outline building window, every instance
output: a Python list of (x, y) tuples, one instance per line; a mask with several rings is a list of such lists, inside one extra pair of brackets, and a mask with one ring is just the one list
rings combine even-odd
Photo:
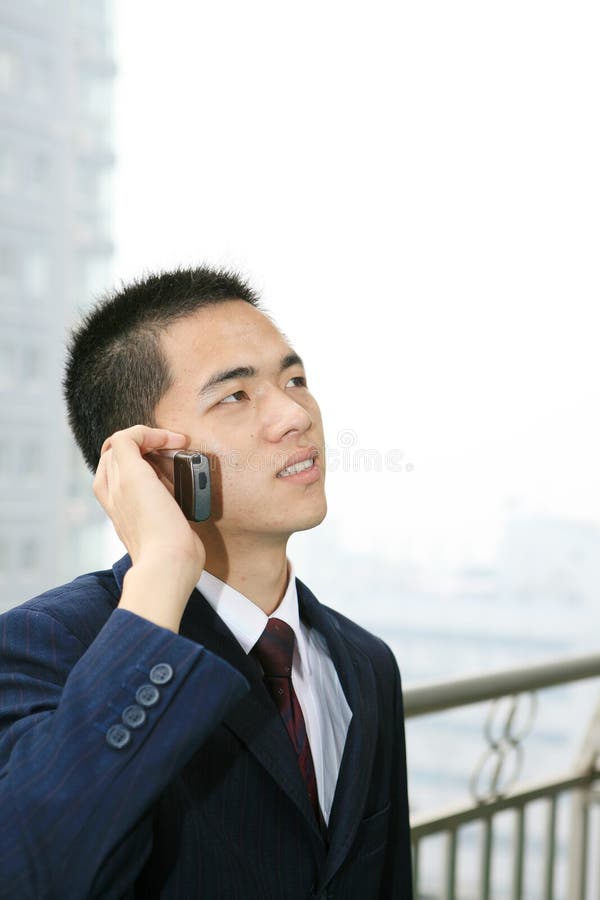
[(99, 256), (88, 256), (82, 264), (80, 272), (81, 283), (81, 291), (83, 296), (86, 301), (97, 296), (107, 289), (110, 285), (110, 261), (108, 258)]
[(29, 537), (22, 540), (19, 545), (19, 559), (18, 557), (19, 569), (25, 574), (33, 574), (39, 569), (40, 563), (40, 546), (38, 541), (34, 538)]
[(53, 73), (50, 61), (47, 57), (42, 56), (38, 56), (29, 60), (28, 71), (28, 99), (34, 103), (40, 104), (45, 102), (47, 98), (51, 95), (52, 89), (51, 81)]
[(6, 480), (9, 476), (10, 472), (10, 445), (6, 442), (0, 442), (0, 481)]
[(7, 194), (14, 192), (16, 185), (16, 171), (14, 155), (9, 148), (0, 146), (0, 192)]
[(31, 168), (31, 185), (36, 188), (42, 187), (49, 183), (50, 179), (50, 173), (51, 163), (49, 154), (44, 152), (37, 152), (32, 155), (30, 164)]
[(44, 354), (40, 346), (31, 344), (23, 346), (21, 359), (22, 367), (22, 378), (25, 383), (30, 384), (35, 384), (39, 383), (42, 377), (44, 368), (43, 363)]
[(13, 344), (4, 341), (0, 343), (0, 389), (5, 389), (10, 386), (15, 382), (15, 348)]
[(14, 91), (16, 82), (16, 63), (15, 54), (6, 48), (0, 48), (0, 93), (8, 94)]
[(0, 246), (0, 289), (11, 289), (15, 284), (17, 280), (18, 269), (17, 262), (17, 255), (13, 246), (5, 244)]
[(25, 256), (23, 262), (23, 280), (26, 293), (34, 299), (41, 299), (48, 292), (48, 283), (49, 273), (48, 256), (46, 252), (40, 249), (29, 251)]
[(104, 120), (108, 118), (110, 114), (112, 102), (112, 80), (102, 75), (98, 75), (82, 72), (81, 75), (81, 102), (83, 114), (97, 120)]
[(10, 557), (9, 546), (7, 540), (3, 538), (0, 538), (0, 578), (2, 578), (8, 574), (10, 563)]
[(37, 480), (41, 476), (43, 468), (43, 455), (44, 451), (39, 442), (30, 441), (22, 445), (20, 449), (18, 461), (18, 470), (20, 478), (26, 482), (31, 482)]

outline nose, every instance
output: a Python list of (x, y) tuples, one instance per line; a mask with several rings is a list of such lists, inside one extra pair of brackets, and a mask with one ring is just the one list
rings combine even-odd
[(273, 442), (278, 442), (288, 434), (297, 433), (301, 434), (309, 430), (313, 424), (311, 414), (288, 393), (275, 387), (271, 386), (264, 391), (262, 399), (263, 413), (263, 425), (266, 438)]

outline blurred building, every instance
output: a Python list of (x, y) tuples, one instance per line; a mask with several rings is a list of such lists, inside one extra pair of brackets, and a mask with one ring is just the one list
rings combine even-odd
[(108, 283), (111, 258), (110, 184), (113, 165), (111, 96), (115, 70), (113, 58), (110, 5), (104, 0), (19, 0), (0, 0), (0, 428), (0, 609), (11, 606), (87, 568), (95, 544), (101, 540), (103, 517), (91, 491), (91, 479), (79, 457), (67, 427), (61, 385), (67, 332), (97, 290)]

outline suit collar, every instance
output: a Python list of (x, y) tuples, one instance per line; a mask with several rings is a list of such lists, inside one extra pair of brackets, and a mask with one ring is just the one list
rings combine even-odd
[[(201, 575), (196, 587), (199, 592), (216, 612), (220, 619), (224, 621), (245, 652), (249, 653), (260, 638), (268, 622), (269, 616), (246, 596), (219, 578), (204, 570)], [(287, 559), (288, 571), (288, 581), (284, 595), (277, 607), (274, 616), (284, 621), (292, 628), (296, 639), (297, 662), (303, 671), (309, 672), (307, 650), (303, 631), (300, 627), (296, 582), (293, 564)]]
[(329, 881), (344, 861), (351, 846), (363, 815), (371, 776), (378, 728), (375, 679), (371, 662), (359, 647), (349, 641), (338, 620), (327, 607), (323, 606), (300, 580), (296, 579), (301, 614), (310, 625), (318, 630), (325, 638), (343, 690), (353, 715), (349, 727), (339, 772), (328, 828), (330, 840), (323, 884)]
[[(296, 578), (300, 616), (312, 627), (321, 633), (325, 639), (352, 714), (343, 754), (328, 828), (329, 846), (323, 884), (330, 880), (343, 862), (351, 846), (364, 811), (369, 786), (378, 729), (374, 672), (370, 661), (361, 649), (351, 642), (334, 614), (319, 602), (306, 585)], [(245, 745), (258, 761), (271, 775), (300, 811), (318, 840), (320, 835), (285, 727), (263, 683), (260, 669), (252, 657), (246, 654), (230, 630), (198, 590), (194, 589), (183, 616), (180, 634), (201, 644), (239, 670), (249, 681), (251, 689), (225, 717), (224, 723)], [(132, 561), (126, 555), (112, 567), (120, 591), (124, 576)]]

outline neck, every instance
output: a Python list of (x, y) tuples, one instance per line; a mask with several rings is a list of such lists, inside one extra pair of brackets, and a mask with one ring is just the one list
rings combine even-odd
[(268, 615), (272, 614), (283, 599), (288, 584), (288, 572), (286, 552), (287, 540), (280, 537), (271, 541), (257, 541), (256, 536), (239, 535), (235, 537), (227, 536), (226, 542), (217, 531), (203, 529), (200, 535), (206, 550), (205, 570), (229, 585), (249, 599)]

